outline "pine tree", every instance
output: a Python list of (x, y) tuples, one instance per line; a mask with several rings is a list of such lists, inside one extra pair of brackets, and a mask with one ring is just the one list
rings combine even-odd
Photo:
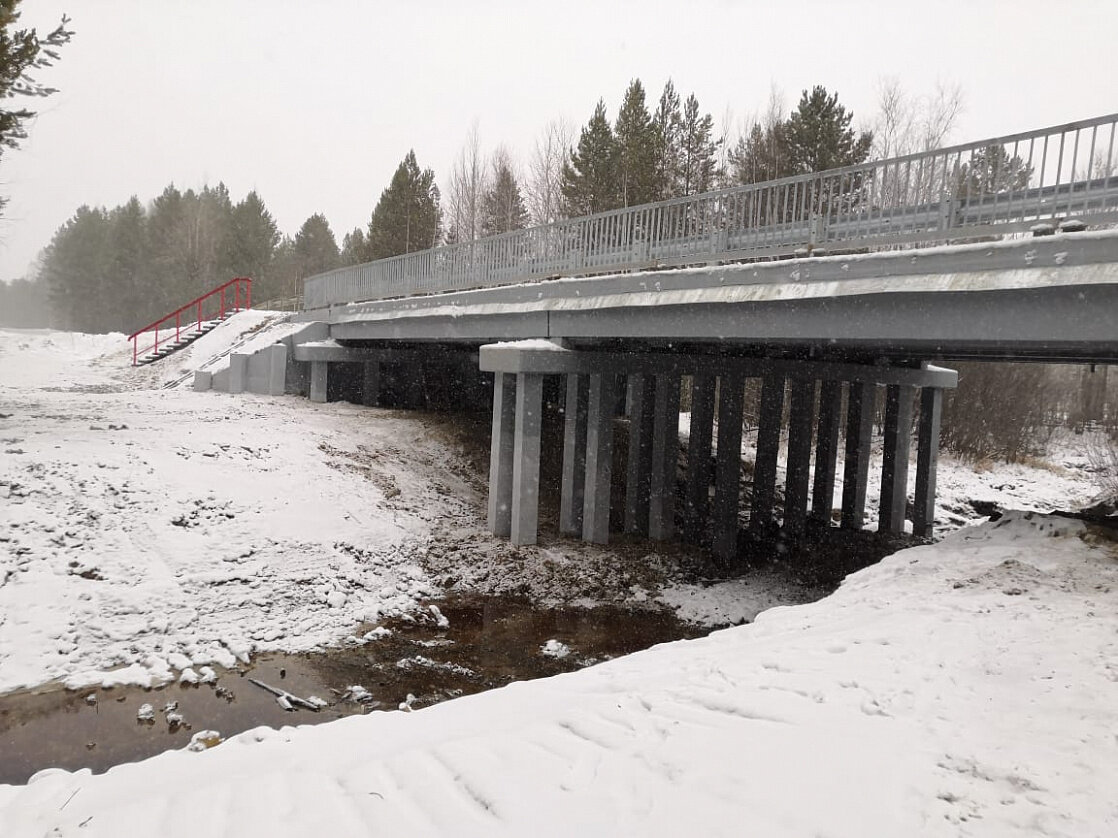
[(676, 196), (679, 177), (679, 169), (682, 123), (679, 94), (675, 90), (673, 82), (669, 79), (666, 84), (660, 98), (658, 107), (652, 121), (655, 140), (656, 187), (654, 200), (665, 200)]
[(571, 153), (570, 160), (563, 165), (562, 186), (566, 214), (571, 217), (591, 214), (615, 208), (619, 205), (620, 198), (616, 178), (616, 144), (603, 100), (599, 100), (591, 119), (582, 130), (577, 149)]
[(104, 209), (82, 206), (55, 234), (47, 249), (43, 269), (43, 279), (47, 282), (52, 308), (60, 315), (64, 327), (72, 331), (91, 332), (104, 331), (109, 312), (106, 279), (108, 272), (108, 249), (110, 226)]
[[(15, 29), (21, 14), (18, 8), (22, 0), (0, 0), (0, 102), (17, 97), (47, 97), (57, 90), (38, 83), (32, 74), (38, 70), (52, 66), (59, 59), (59, 49), (68, 43), (73, 33), (65, 28), (70, 19), (63, 16), (60, 25), (40, 39), (36, 29)], [(0, 154), (5, 148), (13, 150), (26, 135), (25, 122), (36, 114), (27, 108), (11, 109), (4, 107), (0, 109)], [(7, 200), (0, 198), (0, 210)]]
[(339, 266), (340, 254), (334, 235), (326, 218), (321, 214), (314, 214), (305, 221), (296, 235), (293, 242), (294, 252), (297, 258), (300, 279), (331, 270)]
[(995, 144), (975, 151), (967, 163), (962, 164), (956, 173), (956, 194), (959, 198), (976, 197), (980, 195), (1020, 190), (1028, 186), (1033, 170), (1023, 159), (1017, 156), (1011, 157), (1003, 146)]
[(815, 172), (862, 163), (867, 159), (872, 143), (872, 132), (856, 134), (851, 125), (854, 115), (839, 104), (837, 94), (828, 94), (825, 87), (816, 85), (809, 94), (805, 89), (797, 108), (783, 125), (783, 137), (791, 169), (797, 174)]
[(281, 238), (274, 220), (257, 193), (251, 190), (232, 210), (227, 241), (226, 264), (232, 276), (243, 276), (252, 278), (254, 282), (253, 294), (259, 299), (268, 299), (282, 296), (285, 289), (270, 280), (269, 273), (276, 248)]
[(759, 183), (786, 177), (793, 173), (784, 136), (784, 122), (776, 122), (765, 127), (755, 122), (747, 135), (740, 138), (729, 154), (729, 178), (731, 183), (741, 185)]
[(109, 214), (108, 287), (106, 291), (111, 301), (112, 322), (105, 324), (106, 328), (129, 333), (149, 322), (144, 299), (144, 276), (146, 256), (146, 227), (147, 221), (143, 207), (135, 195), (127, 203), (112, 210)]
[(189, 300), (189, 253), (184, 250), (182, 231), (186, 225), (186, 211), (183, 194), (172, 183), (152, 202), (148, 215), (145, 262), (148, 268), (147, 279), (142, 295), (144, 302), (139, 308), (143, 316), (138, 318), (146, 322)]
[(344, 235), (339, 260), (341, 266), (349, 266), (361, 264), (370, 261), (368, 253), (368, 246), (364, 232), (361, 228), (357, 228)]
[(679, 158), (676, 194), (688, 196), (710, 191), (714, 188), (717, 169), (716, 155), (719, 142), (713, 138), (713, 120), (710, 114), (701, 115), (698, 100), (692, 92), (684, 106), (680, 128)]
[(633, 206), (653, 201), (656, 195), (656, 135), (645, 101), (645, 91), (639, 79), (634, 79), (627, 89), (615, 124), (614, 137), (616, 152), (616, 186), (619, 206)]
[(518, 180), (514, 172), (511, 158), (506, 150), (500, 149), (494, 154), (491, 164), (490, 186), (484, 194), (482, 200), (482, 235), (489, 236), (522, 229), (526, 226), (528, 215), (522, 196)]
[(289, 236), (283, 235), (278, 243), (273, 253), (268, 276), (268, 282), (262, 292), (273, 296), (261, 298), (261, 302), (268, 303), (281, 310), (285, 310), (292, 305), (292, 300), (298, 296), (301, 287), (300, 283), (302, 278), (300, 259), (296, 251), (296, 242)]
[(440, 196), (432, 169), (420, 170), (413, 150), (410, 150), (397, 169), (389, 186), (383, 191), (370, 220), (367, 238), (369, 258), (375, 260), (432, 248), (438, 244), (440, 232)]

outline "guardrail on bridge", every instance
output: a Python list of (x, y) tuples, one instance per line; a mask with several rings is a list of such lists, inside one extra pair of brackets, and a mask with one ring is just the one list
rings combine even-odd
[(328, 272), (305, 280), (305, 311), (335, 304), (495, 286), (548, 278), (771, 257), (886, 246), (924, 244), (1026, 231), (1040, 224), (1074, 217), (1088, 223), (1118, 222), (1118, 113), (1092, 119), (884, 160), (596, 214), (474, 241), (422, 251)]

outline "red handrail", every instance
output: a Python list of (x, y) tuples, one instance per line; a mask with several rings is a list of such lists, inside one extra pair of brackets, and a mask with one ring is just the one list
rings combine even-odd
[[(219, 305), (212, 309), (215, 315), (205, 319), (224, 319), (227, 312), (251, 308), (251, 277), (236, 277), (198, 297), (166, 315), (131, 334), (128, 338), (133, 343), (133, 366), (137, 365), (139, 357), (139, 337), (149, 332), (153, 333), (153, 342), (150, 347), (145, 343), (144, 354), (157, 352), (161, 342), (166, 343), (170, 338), (160, 339), (159, 332), (162, 325), (174, 319), (175, 342), (179, 341), (183, 324), (183, 313), (194, 307), (194, 316), (187, 318), (186, 323), (196, 322), (196, 328), (200, 331), (203, 320), (203, 307), (210, 308), (206, 303), (216, 299)], [(226, 290), (233, 287), (233, 305), (227, 306)]]

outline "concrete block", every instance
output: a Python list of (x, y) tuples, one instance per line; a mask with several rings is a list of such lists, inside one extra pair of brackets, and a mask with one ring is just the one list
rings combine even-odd
[(212, 372), (199, 370), (194, 372), (193, 389), (196, 391), (208, 391), (211, 389), (213, 376)]
[(237, 394), (245, 392), (248, 376), (248, 369), (249, 355), (242, 353), (235, 353), (230, 356), (229, 371), (229, 392), (232, 394)]
[(230, 372), (228, 367), (227, 367), (213, 373), (211, 384), (213, 390), (220, 392), (229, 393)]
[(268, 379), (267, 394), (274, 396), (285, 394), (288, 351), (288, 347), (282, 343), (277, 343), (266, 350), (268, 361)]

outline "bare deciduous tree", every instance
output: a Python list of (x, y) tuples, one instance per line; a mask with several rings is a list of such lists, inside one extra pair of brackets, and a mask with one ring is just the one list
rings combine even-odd
[(473, 241), (482, 236), (482, 198), (488, 186), (488, 175), (485, 160), (480, 147), (478, 124), (474, 121), (452, 170), (447, 192), (447, 224), (448, 238), (455, 242)]
[(576, 135), (573, 127), (566, 119), (557, 119), (547, 124), (537, 140), (529, 161), (528, 174), (524, 189), (532, 225), (549, 224), (563, 217), (563, 196), (561, 188), (563, 167), (569, 159)]
[[(872, 127), (874, 139), (873, 158), (881, 160), (936, 149), (945, 144), (963, 108), (964, 98), (961, 86), (938, 83), (931, 95), (915, 96), (905, 91), (896, 78), (884, 78), (879, 81), (879, 113)], [(914, 178), (908, 170), (883, 171), (876, 192), (880, 203), (933, 201), (939, 199), (945, 183), (944, 170), (940, 165), (926, 165), (918, 168)]]

